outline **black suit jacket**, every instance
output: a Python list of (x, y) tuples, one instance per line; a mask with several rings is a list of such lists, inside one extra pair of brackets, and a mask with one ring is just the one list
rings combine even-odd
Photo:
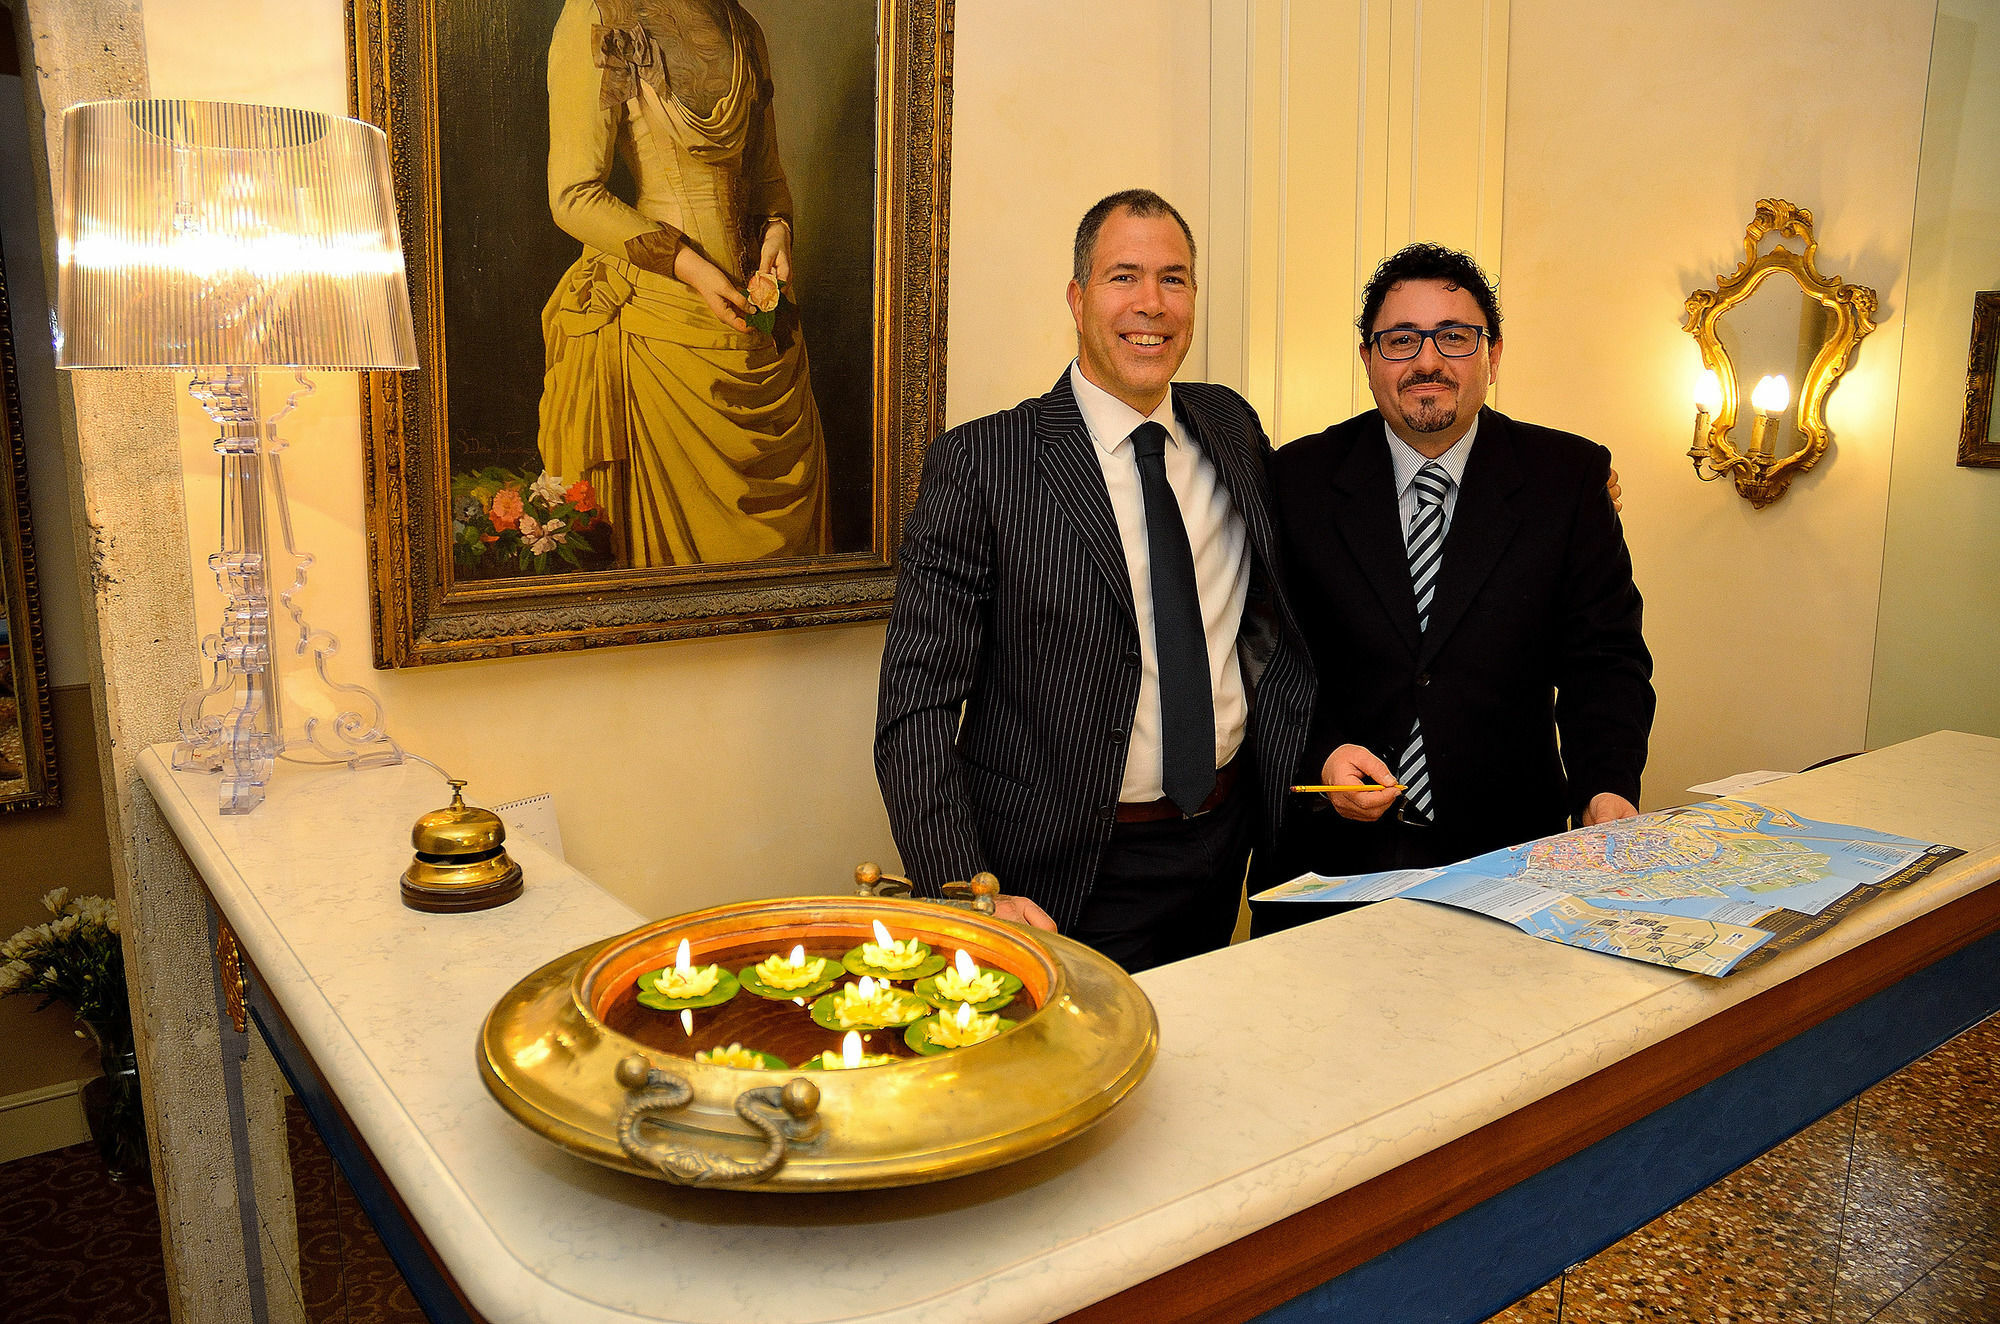
[[(928, 448), (917, 501), (907, 522), (881, 674), (875, 751), (877, 771), (903, 862), (923, 893), (986, 869), (998, 875), (1003, 891), (1032, 897), (1066, 930), (1081, 914), (1112, 828), (1140, 681), (1139, 637), (1126, 561), (1100, 465), (1065, 372), (1048, 395), (947, 431)], [(1253, 575), (1238, 647), (1251, 704), (1245, 750), (1257, 770), (1267, 842), (1275, 836), (1313, 695), (1310, 662), (1282, 592), (1267, 470), (1271, 449), (1252, 408), (1231, 390), (1208, 384), (1175, 384), (1176, 414), (1215, 467), (1245, 525)]]
[[(1292, 599), (1318, 668), (1322, 687), (1301, 773), (1315, 782), (1326, 756), (1343, 742), (1364, 745), (1394, 766), (1420, 714), (1433, 793), (1433, 862), (1446, 862), (1565, 829), (1593, 795), (1609, 791), (1637, 803), (1655, 701), (1629, 554), (1606, 488), (1610, 452), (1580, 437), (1523, 423), (1483, 410), (1449, 529), (1426, 632), (1420, 636), (1383, 417), (1373, 410), (1280, 449), (1273, 470)], [(1341, 819), (1321, 803), (1321, 811), (1299, 815), (1288, 842), (1287, 867), (1345, 874), (1390, 866), (1381, 850), (1395, 824), (1360, 825)]]

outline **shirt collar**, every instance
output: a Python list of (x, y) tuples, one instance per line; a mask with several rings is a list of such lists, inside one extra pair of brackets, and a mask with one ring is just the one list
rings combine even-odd
[(1181, 441), (1174, 416), (1172, 388), (1150, 415), (1144, 415), (1090, 381), (1082, 374), (1079, 363), (1072, 361), (1069, 378), (1081, 414), (1094, 444), (1107, 455), (1115, 454), (1140, 424), (1149, 420), (1162, 424), (1174, 445)]
[[(1396, 435), (1384, 418), (1384, 434), (1387, 439), (1399, 497), (1408, 490), (1419, 470), (1430, 461)], [(1462, 485), (1463, 475), (1472, 446), (1479, 428), (1479, 417), (1475, 416), (1472, 426), (1463, 437), (1435, 461), (1447, 474), (1455, 487)]]

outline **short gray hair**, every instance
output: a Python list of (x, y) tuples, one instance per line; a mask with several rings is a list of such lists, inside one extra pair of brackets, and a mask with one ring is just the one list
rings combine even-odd
[(1128, 189), (1109, 195), (1095, 204), (1084, 214), (1076, 232), (1073, 253), (1073, 278), (1080, 287), (1088, 284), (1096, 242), (1105, 223), (1114, 214), (1122, 210), (1140, 218), (1170, 216), (1179, 226), (1188, 244), (1191, 266), (1196, 252), (1195, 239), (1187, 222), (1175, 208), (1156, 192), (1148, 189)]

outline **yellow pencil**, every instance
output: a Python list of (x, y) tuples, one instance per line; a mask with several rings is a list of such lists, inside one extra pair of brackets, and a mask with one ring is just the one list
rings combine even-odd
[(1328, 793), (1361, 792), (1384, 790), (1403, 790), (1408, 788), (1400, 784), (1391, 784), (1386, 786), (1370, 785), (1294, 785), (1289, 788), (1292, 792), (1311, 793)]

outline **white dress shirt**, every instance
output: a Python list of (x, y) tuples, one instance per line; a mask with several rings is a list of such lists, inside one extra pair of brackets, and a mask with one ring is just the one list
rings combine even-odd
[[(1249, 585), (1249, 557), (1245, 527), (1214, 467), (1174, 416), (1171, 392), (1149, 418), (1166, 428), (1170, 440), (1163, 453), (1167, 479), (1176, 497), (1189, 540), (1208, 651), (1216, 733), (1216, 767), (1227, 765), (1242, 744), (1247, 718), (1247, 698), (1236, 648)], [(1157, 646), (1151, 595), (1150, 558), (1143, 499), (1130, 434), (1148, 418), (1087, 380), (1073, 362), (1069, 379), (1099, 460), (1122, 543), (1131, 584), (1140, 641), (1141, 685), (1128, 743), (1120, 801), (1141, 802), (1162, 798), (1161, 714)]]
[[(1400, 520), (1406, 546), (1417, 507), (1417, 496), (1414, 490), (1415, 477), (1424, 464), (1432, 462), (1397, 436), (1385, 420), (1384, 429), (1388, 442), (1398, 497)], [(1464, 436), (1435, 461), (1452, 480), (1444, 496), (1443, 509), (1444, 530), (1448, 533), (1462, 484), (1464, 470), (1478, 429), (1478, 420), (1476, 415), (1473, 424)]]

